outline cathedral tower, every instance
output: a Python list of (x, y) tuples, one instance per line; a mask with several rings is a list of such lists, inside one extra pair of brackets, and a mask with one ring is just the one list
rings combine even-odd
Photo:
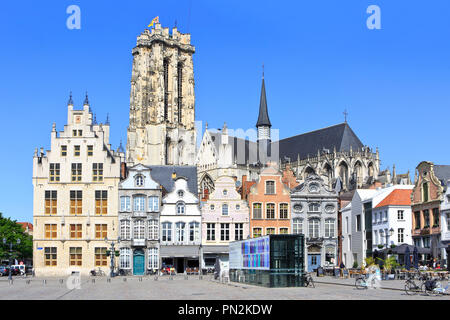
[(127, 163), (132, 164), (141, 163), (147, 165), (191, 165), (195, 163), (196, 148), (195, 119), (194, 77), (192, 56), (196, 49), (190, 43), (190, 34), (179, 33), (175, 27), (169, 34), (169, 28), (162, 28), (160, 23), (156, 23), (154, 29), (144, 31), (137, 39), (137, 46), (132, 50), (133, 58), (130, 99), (129, 125), (127, 133)]

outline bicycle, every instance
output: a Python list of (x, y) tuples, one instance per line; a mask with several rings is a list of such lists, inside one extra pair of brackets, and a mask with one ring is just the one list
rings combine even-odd
[(93, 269), (93, 270), (90, 271), (90, 274), (93, 276), (106, 276), (106, 274), (99, 266), (98, 270)]
[(443, 287), (441, 281), (439, 281), (436, 278), (431, 280), (427, 280), (422, 283), (422, 288), (421, 288), (425, 295), (431, 295), (429, 294), (438, 295), (444, 295), (447, 291), (449, 287), (449, 285), (447, 282), (447, 286)]
[[(355, 285), (356, 289), (360, 290), (364, 289), (368, 289), (369, 285), (369, 284), (366, 277), (361, 275), (357, 277), (355, 281)], [(372, 277), (370, 284), (373, 288), (374, 287), (376, 279), (375, 277)]]
[[(408, 295), (415, 295), (423, 291), (424, 282), (428, 280), (428, 278), (426, 274), (422, 274), (418, 273), (420, 274), (414, 274), (409, 277), (405, 282), (405, 293)], [(416, 284), (415, 280), (416, 278), (416, 276), (420, 282), (421, 280), (421, 282), (420, 286)]]
[(304, 287), (308, 287), (310, 286), (314, 288), (315, 288), (314, 280), (313, 279), (311, 275), (311, 274), (307, 273), (309, 274), (303, 275), (303, 277)]

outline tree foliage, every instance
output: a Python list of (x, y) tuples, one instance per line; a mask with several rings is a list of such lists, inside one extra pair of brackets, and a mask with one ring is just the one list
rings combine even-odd
[[(0, 258), (5, 260), (9, 258), (10, 248), (9, 243), (13, 243), (11, 258), (21, 260), (21, 259), (32, 258), (32, 237), (24, 232), (23, 227), (14, 220), (9, 219), (4, 217), (0, 211)], [(5, 237), (7, 244), (3, 244), (3, 240)], [(18, 239), (20, 239), (20, 244), (16, 244)]]

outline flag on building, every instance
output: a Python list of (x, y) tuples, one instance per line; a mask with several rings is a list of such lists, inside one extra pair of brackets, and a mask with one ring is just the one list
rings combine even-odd
[(159, 16), (156, 16), (151, 22), (148, 26), (148, 27), (152, 27), (155, 22), (158, 23), (159, 23)]

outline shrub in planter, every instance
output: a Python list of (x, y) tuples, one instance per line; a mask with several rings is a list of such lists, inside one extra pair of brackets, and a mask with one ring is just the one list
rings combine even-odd
[(358, 263), (355, 261), (353, 264), (353, 268), (356, 268), (354, 269), (358, 268)]

